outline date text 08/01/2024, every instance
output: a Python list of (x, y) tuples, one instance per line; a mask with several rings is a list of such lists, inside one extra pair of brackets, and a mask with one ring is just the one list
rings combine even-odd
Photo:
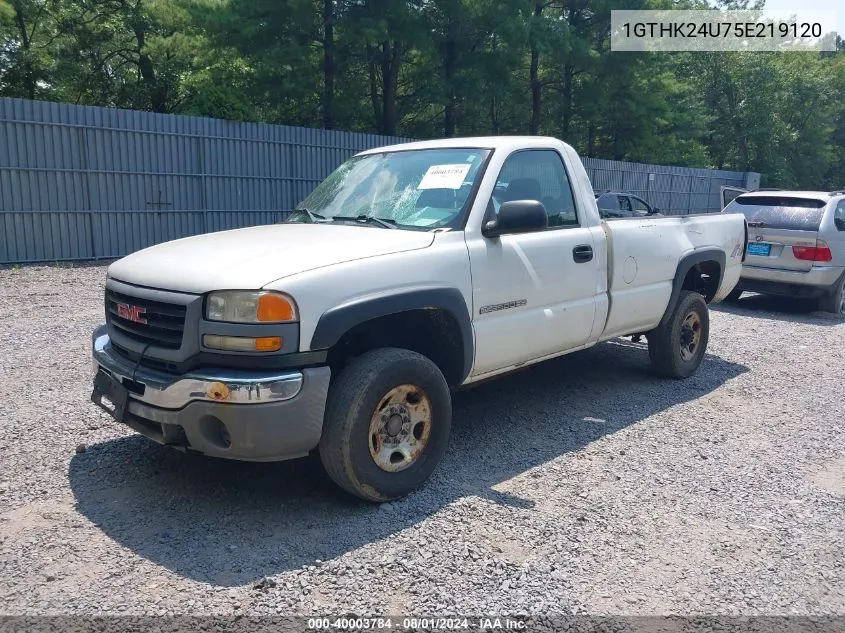
[(410, 630), (424, 629), (459, 630), (478, 630), (482, 631), (503, 630), (525, 630), (527, 625), (523, 618), (505, 617), (451, 618), (419, 617), (391, 618), (378, 617), (374, 618), (356, 618), (352, 617), (326, 618), (309, 618), (307, 624), (308, 630), (391, 630), (395, 629)]

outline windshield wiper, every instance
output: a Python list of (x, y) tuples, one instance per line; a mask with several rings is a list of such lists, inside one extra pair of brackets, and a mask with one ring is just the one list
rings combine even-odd
[(366, 224), (367, 223), (375, 223), (385, 228), (393, 229), (397, 229), (397, 222), (394, 220), (363, 214), (355, 217), (351, 216), (334, 216), (334, 220), (348, 220)]
[(309, 219), (313, 223), (328, 222), (332, 222), (332, 219), (314, 212), (304, 207), (296, 208), (293, 211), (298, 212), (305, 213)]

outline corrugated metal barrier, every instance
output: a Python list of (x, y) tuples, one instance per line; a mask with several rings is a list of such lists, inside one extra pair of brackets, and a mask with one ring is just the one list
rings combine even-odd
[[(110, 258), (118, 257), (153, 244), (190, 235), (278, 221), (340, 163), (359, 150), (407, 140), (371, 134), (343, 132), (23, 100), (0, 98), (0, 264)], [(634, 164), (587, 158), (583, 161), (597, 191), (610, 188), (631, 191), (668, 213), (718, 211), (720, 185), (744, 186), (748, 175), (743, 173)]]

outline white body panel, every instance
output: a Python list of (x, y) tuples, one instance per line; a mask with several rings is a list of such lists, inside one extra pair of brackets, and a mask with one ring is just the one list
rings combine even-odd
[[(401, 149), (440, 147), (492, 148), (493, 152), (462, 231), (432, 232), (323, 224), (274, 225), (199, 236), (156, 246), (126, 257), (111, 266), (108, 274), (129, 283), (193, 293), (224, 289), (276, 289), (295, 298), (300, 312), (300, 351), (309, 351), (317, 322), (327, 310), (371, 296), (433, 286), (457, 288), (464, 297), (473, 323), (475, 358), (469, 382), (590, 345), (613, 336), (645, 331), (657, 325), (666, 310), (679, 260), (697, 248), (717, 248), (725, 253), (727, 267), (715, 300), (720, 300), (733, 288), (739, 276), (744, 236), (742, 216), (726, 215), (644, 218), (601, 223), (589, 179), (574, 149), (558, 140), (539, 137), (497, 137), (474, 139), (452, 139), (406, 144)], [(562, 156), (571, 185), (581, 226), (493, 238), (484, 237), (481, 232), (485, 211), (502, 164), (510, 153), (526, 148), (555, 150)], [(593, 248), (593, 259), (583, 264), (573, 261), (572, 248), (588, 244)], [(522, 306), (482, 312), (482, 307), (525, 301)]]
[(321, 224), (278, 224), (239, 229), (189, 237), (157, 245), (130, 255), (112, 264), (109, 269), (109, 275), (126, 282), (145, 286), (199, 294), (221, 289), (257, 289), (277, 279), (312, 269), (389, 254), (428, 247), (433, 241), (434, 234), (414, 231), (387, 231), (379, 228)]
[(721, 287), (715, 298), (720, 301), (735, 285), (740, 273), (743, 242), (742, 224), (729, 216), (716, 214), (671, 217), (635, 218), (605, 223), (610, 239), (609, 273), (610, 315), (601, 338), (605, 339), (634, 331), (647, 331), (659, 323), (671, 294), (673, 281), (680, 258), (699, 248), (715, 247), (726, 253), (726, 266)]

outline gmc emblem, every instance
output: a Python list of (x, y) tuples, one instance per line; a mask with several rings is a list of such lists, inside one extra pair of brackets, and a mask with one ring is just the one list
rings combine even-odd
[(118, 316), (123, 319), (140, 324), (148, 324), (147, 320), (144, 315), (146, 314), (146, 309), (142, 307), (121, 303), (117, 303), (117, 308)]

